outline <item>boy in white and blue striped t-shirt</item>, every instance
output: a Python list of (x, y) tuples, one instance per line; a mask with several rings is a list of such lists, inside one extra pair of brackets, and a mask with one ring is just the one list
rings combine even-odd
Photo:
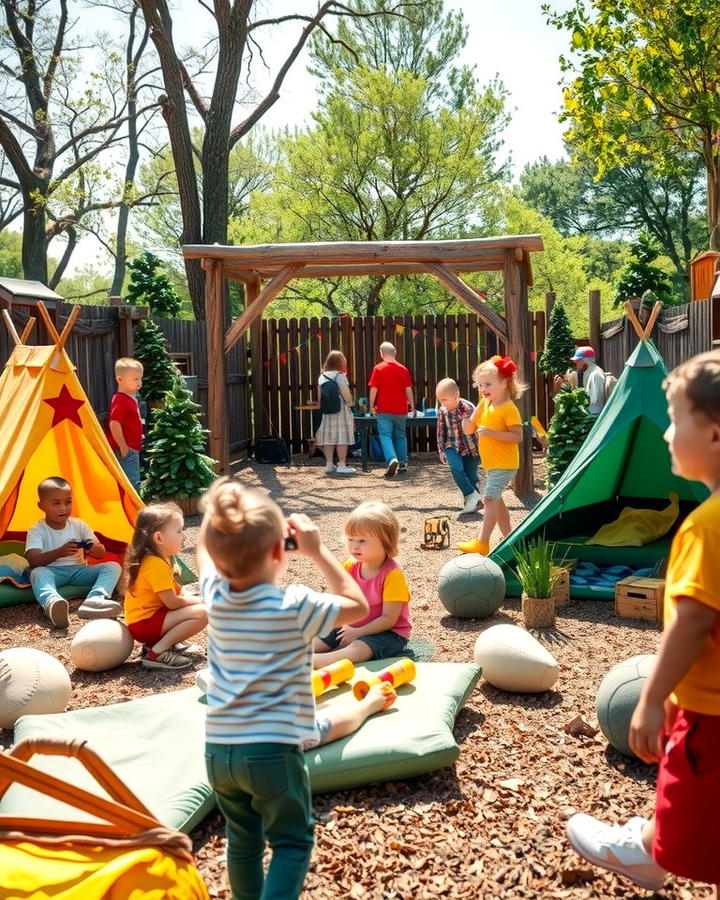
[[(262, 492), (245, 489), (233, 480), (219, 479), (205, 495), (205, 514), (198, 541), (201, 592), (208, 610), (208, 660), (211, 677), (207, 700), (206, 757), (209, 779), (226, 820), (228, 874), (234, 900), (294, 900), (301, 892), (313, 845), (313, 825), (309, 779), (300, 745), (315, 736), (315, 707), (311, 684), (313, 638), (337, 626), (353, 622), (367, 614), (367, 603), (356, 583), (325, 547), (316, 528), (306, 515), (294, 515), (285, 520), (278, 506)], [(293, 538), (297, 551), (315, 563), (331, 593), (324, 594), (296, 584), (284, 589), (277, 586), (287, 569), (286, 538)], [(262, 863), (266, 839), (273, 851), (266, 877)]]

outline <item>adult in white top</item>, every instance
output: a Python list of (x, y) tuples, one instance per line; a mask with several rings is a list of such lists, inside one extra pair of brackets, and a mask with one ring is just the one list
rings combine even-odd
[[(316, 446), (321, 447), (326, 460), (325, 474), (330, 475), (354, 475), (356, 470), (346, 463), (349, 448), (354, 442), (354, 421), (351, 407), (353, 400), (347, 376), (347, 361), (342, 351), (330, 350), (323, 366), (323, 370), (318, 379), (318, 396), (322, 405), (322, 391), (324, 383), (335, 382), (339, 396), (339, 409), (335, 412), (323, 412), (321, 423), (315, 435)], [(334, 461), (337, 453), (337, 465)]]
[(589, 396), (589, 412), (596, 417), (605, 405), (605, 374), (596, 361), (596, 355), (594, 349), (589, 346), (582, 346), (577, 348), (572, 360), (578, 372), (583, 372), (583, 388)]

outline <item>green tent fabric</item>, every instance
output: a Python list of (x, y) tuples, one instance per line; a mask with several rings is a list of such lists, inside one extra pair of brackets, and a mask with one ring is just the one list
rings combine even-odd
[(681, 501), (680, 522), (691, 508), (709, 496), (705, 485), (682, 479), (672, 473), (669, 450), (663, 436), (669, 424), (666, 400), (662, 384), (668, 372), (652, 340), (640, 341), (628, 361), (612, 393), (577, 455), (556, 484), (518, 527), (493, 550), (490, 557), (504, 569), (508, 596), (519, 596), (520, 588), (513, 571), (514, 550), (520, 542), (541, 533), (557, 543), (560, 556), (611, 565), (650, 566), (669, 552), (669, 537), (640, 548), (586, 546), (585, 542), (602, 525), (614, 520), (626, 505), (658, 509), (667, 505), (669, 494), (675, 490)]
[[(207, 779), (204, 756), (205, 698), (196, 687), (105, 706), (54, 714), (22, 716), (15, 725), (14, 742), (27, 738), (48, 737), (86, 741), (162, 823), (189, 833), (216, 804)], [(415, 682), (399, 687), (397, 701), (390, 709), (367, 720), (359, 730), (345, 739), (305, 752), (314, 793), (329, 792), (363, 784), (409, 778), (452, 765), (461, 753), (452, 732), (455, 719), (477, 684), (482, 671), (474, 664), (418, 663)], [(35, 817), (68, 818), (69, 812), (64, 804), (13, 784), (0, 801), (0, 814), (22, 816), (31, 808)], [(51, 774), (97, 793), (98, 786), (77, 760), (63, 757), (36, 756), (30, 762)], [(336, 703), (355, 703), (347, 687), (342, 686), (323, 696), (320, 709)], [(356, 668), (356, 678), (367, 678), (387, 667), (392, 660), (372, 661)], [(76, 810), (71, 817), (80, 821), (84, 815)]]

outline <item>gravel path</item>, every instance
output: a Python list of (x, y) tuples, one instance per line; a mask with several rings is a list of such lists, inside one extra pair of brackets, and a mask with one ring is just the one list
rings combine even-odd
[[(652, 812), (655, 768), (623, 759), (600, 738), (573, 738), (562, 727), (579, 713), (595, 725), (594, 696), (599, 681), (613, 664), (632, 655), (657, 650), (658, 626), (615, 618), (611, 603), (581, 601), (561, 611), (556, 630), (542, 638), (562, 666), (557, 690), (538, 695), (510, 695), (482, 682), (457, 720), (455, 732), (462, 754), (455, 766), (415, 780), (367, 787), (315, 798), (316, 845), (304, 895), (306, 899), (351, 898), (419, 900), (434, 897), (515, 900), (522, 898), (638, 898), (650, 896), (624, 880), (588, 866), (568, 848), (563, 823), (574, 811), (586, 811), (609, 820)], [(478, 521), (456, 522), (457, 494), (448, 472), (437, 464), (435, 455), (413, 456), (408, 474), (385, 481), (380, 468), (345, 479), (324, 477), (321, 459), (295, 458), (290, 468), (241, 464), (237, 473), (244, 483), (266, 488), (286, 512), (304, 511), (317, 522), (330, 549), (342, 557), (342, 527), (348, 510), (365, 499), (383, 499), (395, 509), (402, 522), (401, 558), (412, 585), (414, 635), (435, 644), (435, 660), (470, 661), (475, 637), (491, 624), (520, 621), (519, 601), (509, 601), (489, 620), (457, 620), (447, 614), (436, 597), (436, 576), (453, 551), (436, 553), (419, 550), (425, 516), (450, 513), (452, 543), (475, 536)], [(3, 611), (2, 647), (30, 645), (54, 654), (68, 666), (73, 685), (70, 709), (109, 703), (194, 684), (194, 669), (183, 675), (141, 669), (137, 654), (113, 672), (96, 674), (74, 671), (68, 657), (69, 641), (81, 625), (72, 614), (68, 637), (53, 633), (38, 616), (37, 608), (28, 604)], [(214, 898), (230, 898), (224, 879), (224, 836), (219, 815), (213, 814), (193, 833), (198, 865)], [(676, 879), (657, 897), (687, 899), (710, 896), (710, 891)], [(318, 585), (317, 575), (309, 560), (293, 558), (288, 579)], [(538, 495), (521, 502), (510, 492), (505, 496), (514, 522), (519, 522)], [(192, 563), (198, 519), (189, 519), (185, 557)], [(543, 461), (536, 460), (537, 485), (542, 483)], [(0, 731), (0, 743), (10, 744), (12, 734)], [(197, 667), (203, 665), (203, 653), (198, 646)]]

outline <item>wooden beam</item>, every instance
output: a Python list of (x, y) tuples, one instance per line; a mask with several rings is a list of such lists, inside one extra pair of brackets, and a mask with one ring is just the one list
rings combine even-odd
[(639, 340), (644, 340), (644, 330), (639, 321), (635, 313), (632, 303), (629, 300), (624, 303), (626, 314), (634, 329)]
[(189, 245), (182, 246), (185, 259), (206, 259), (233, 260), (251, 268), (267, 262), (280, 263), (287, 265), (293, 263), (344, 263), (381, 262), (385, 263), (421, 261), (436, 262), (452, 262), (464, 259), (480, 261), (485, 257), (510, 250), (540, 251), (545, 249), (541, 235), (514, 235), (465, 240), (434, 241), (336, 242), (243, 246)]
[(598, 364), (602, 365), (602, 351), (603, 353), (601, 334), (601, 295), (599, 290), (591, 290), (589, 293), (589, 330), (590, 344), (595, 351)]
[(24, 344), (29, 337), (32, 332), (37, 320), (33, 315), (28, 320), (22, 333), (21, 338), (21, 342)]
[(9, 313), (7, 309), (2, 310), (4, 320), (9, 333), (15, 345), (20, 345), (22, 342)]
[(494, 331), (506, 341), (508, 337), (508, 331), (506, 323), (492, 308), (485, 304), (478, 294), (455, 274), (441, 264), (428, 264), (428, 269), (453, 295), (467, 306), (474, 312)]
[(254, 319), (261, 315), (264, 310), (295, 275), (302, 264), (293, 264), (280, 271), (261, 291), (250, 306), (234, 321), (224, 338), (224, 350), (226, 354), (252, 323)]
[(517, 365), (519, 379), (531, 388), (521, 396), (518, 403), (524, 423), (528, 423), (524, 428), (524, 440), (520, 447), (520, 464), (514, 483), (514, 491), (519, 497), (527, 496), (533, 489), (532, 443), (529, 422), (533, 413), (534, 375), (530, 354), (531, 348), (531, 338), (528, 311), (527, 290), (521, 265), (515, 258), (514, 252), (511, 248), (505, 254), (504, 284), (505, 310), (508, 336), (507, 341), (508, 353)]
[(650, 338), (657, 319), (663, 307), (663, 301), (657, 301), (654, 305), (647, 324), (644, 329), (644, 339), (649, 339)]
[(222, 300), (222, 280), (219, 262), (210, 259), (206, 267), (205, 292), (206, 334), (208, 357), (208, 426), (210, 433), (209, 443), (210, 455), (217, 460), (219, 474), (226, 473), (229, 469), (229, 452), (228, 421), (225, 355), (222, 351), (225, 329), (225, 318)]
[(56, 346), (58, 351), (62, 350), (72, 330), (74, 324), (80, 313), (80, 305), (75, 305), (72, 310), (61, 333)]
[[(264, 383), (266, 371), (263, 365), (262, 330), (262, 316), (257, 316), (251, 324), (251, 337), (249, 345), (251, 368), (251, 386), (253, 405), (253, 431), (252, 442), (256, 447), (260, 437), (267, 433), (266, 426), (266, 415), (264, 405)], [(262, 286), (259, 279), (245, 284), (245, 306), (246, 310), (252, 307), (261, 293)]]
[[(361, 277), (399, 275), (415, 275), (430, 274), (429, 265), (438, 263), (418, 263), (383, 263), (344, 265), (307, 265), (297, 271), (295, 278), (334, 278), (340, 276)], [(247, 283), (259, 279), (270, 279), (282, 270), (283, 266), (273, 266), (267, 263), (253, 267), (248, 267), (226, 260), (223, 264), (223, 274), (228, 279)], [(466, 273), (492, 271), (502, 271), (504, 264), (504, 256), (487, 258), (481, 262), (459, 263), (440, 263), (450, 271), (456, 273)]]

